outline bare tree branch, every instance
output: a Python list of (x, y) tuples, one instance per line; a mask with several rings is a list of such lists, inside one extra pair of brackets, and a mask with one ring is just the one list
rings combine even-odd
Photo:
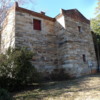
[(34, 1), (35, 0), (0, 0), (0, 26), (1, 26), (3, 21), (7, 15), (7, 10), (15, 3), (13, 2), (17, 2), (21, 5), (24, 5), (32, 3), (33, 5)]

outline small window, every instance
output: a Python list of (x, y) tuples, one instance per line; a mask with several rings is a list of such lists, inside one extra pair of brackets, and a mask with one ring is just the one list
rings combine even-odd
[(84, 53), (83, 56), (83, 62), (86, 62), (86, 57)]
[(36, 30), (41, 30), (41, 20), (33, 19), (33, 29)]
[(78, 26), (78, 31), (81, 32), (82, 32), (81, 26)]

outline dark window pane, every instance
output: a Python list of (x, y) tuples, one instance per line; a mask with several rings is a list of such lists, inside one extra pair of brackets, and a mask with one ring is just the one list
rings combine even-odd
[(86, 57), (84, 53), (83, 56), (83, 61), (86, 62)]
[(36, 30), (41, 30), (41, 21), (36, 19), (33, 19), (33, 28)]
[(81, 32), (81, 26), (78, 26), (78, 31)]

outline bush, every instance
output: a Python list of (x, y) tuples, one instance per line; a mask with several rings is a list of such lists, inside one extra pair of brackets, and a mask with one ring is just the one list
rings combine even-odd
[(8, 92), (4, 89), (0, 89), (0, 100), (12, 100), (12, 98)]
[(66, 73), (64, 68), (57, 68), (53, 70), (50, 76), (51, 76), (51, 79), (55, 81), (60, 81), (70, 79), (70, 77), (68, 73)]
[[(35, 68), (32, 64), (30, 60), (31, 60), (34, 54), (28, 50), (26, 49), (28, 48), (16, 49), (11, 49), (9, 48), (7, 52), (5, 53), (7, 54), (1, 54), (0, 57), (0, 85), (2, 88), (6, 88), (11, 90), (17, 87), (16, 86), (20, 87), (19, 86), (31, 84), (33, 82), (37, 82), (39, 79), (39, 74)], [(13, 88), (8, 88), (11, 87)], [(2, 79), (2, 83), (1, 81)]]

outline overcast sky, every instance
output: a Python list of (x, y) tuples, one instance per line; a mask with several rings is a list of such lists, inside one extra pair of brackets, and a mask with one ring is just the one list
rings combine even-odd
[[(35, 0), (34, 4), (32, 6), (34, 6), (32, 9), (35, 11), (39, 12), (42, 11), (46, 12), (46, 16), (47, 15), (51, 17), (54, 17), (60, 13), (60, 8), (68, 10), (66, 9), (78, 9), (85, 17), (89, 19), (94, 17), (95, 15), (94, 13), (95, 9), (96, 5), (97, 7), (97, 0)], [(27, 7), (29, 10), (30, 8), (31, 10), (31, 5), (28, 5)]]

